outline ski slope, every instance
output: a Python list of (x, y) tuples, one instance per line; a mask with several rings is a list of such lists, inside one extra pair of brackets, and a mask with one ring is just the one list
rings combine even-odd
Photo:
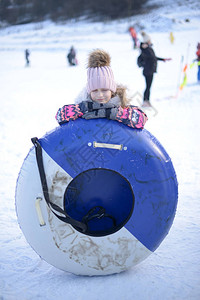
[[(56, 25), (48, 21), (41, 23), (8, 27), (0, 30), (0, 101), (1, 107), (0, 130), (0, 183), (0, 300), (49, 300), (60, 299), (91, 300), (110, 299), (119, 300), (148, 299), (152, 300), (183, 299), (196, 300), (200, 299), (200, 158), (199, 152), (200, 148), (199, 134), (200, 130), (199, 114), (200, 110), (200, 86), (197, 82), (197, 65), (187, 71), (188, 83), (176, 98), (179, 85), (183, 79), (182, 68), (186, 63), (190, 64), (195, 57), (196, 45), (200, 40), (200, 12), (199, 1), (188, 1), (187, 6), (182, 2), (181, 7), (169, 0), (164, 7), (153, 11), (145, 16), (138, 16), (132, 19), (109, 23), (70, 22)], [(164, 63), (159, 61), (151, 92), (151, 100), (154, 110), (147, 112), (149, 119), (145, 126), (162, 144), (170, 156), (175, 168), (179, 185), (179, 199), (176, 216), (171, 230), (156, 252), (134, 268), (120, 274), (103, 277), (92, 277), (76, 276), (57, 269), (41, 260), (26, 241), (18, 225), (15, 209), (15, 187), (18, 174), (24, 159), (32, 145), (30, 139), (35, 136), (40, 137), (57, 126), (54, 117), (58, 108), (65, 104), (70, 104), (86, 84), (86, 62), (89, 51), (95, 48), (106, 49), (112, 56), (111, 64), (117, 82), (127, 85), (129, 92), (133, 97), (133, 104), (140, 105), (141, 98), (145, 85), (142, 70), (137, 67), (136, 62), (140, 50), (133, 50), (132, 41), (127, 30), (128, 26), (137, 23), (137, 29), (142, 28), (151, 36), (156, 55), (160, 57), (172, 57), (171, 61)], [(68, 67), (65, 55), (72, 44), (77, 49), (78, 67)], [(24, 49), (30, 48), (31, 67), (25, 67)], [(174, 44), (170, 44), (169, 35), (172, 30), (175, 38)], [(186, 22), (187, 17), (190, 21)]]

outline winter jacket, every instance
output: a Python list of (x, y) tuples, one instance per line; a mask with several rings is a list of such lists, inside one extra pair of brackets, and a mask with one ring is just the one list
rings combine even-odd
[(129, 30), (132, 38), (136, 39), (137, 37), (137, 35), (135, 29), (132, 27), (130, 27)]
[(145, 76), (149, 76), (154, 74), (157, 70), (157, 60), (159, 60), (164, 61), (165, 59), (157, 57), (156, 56), (154, 51), (151, 46), (149, 44), (147, 48), (142, 48), (142, 45), (145, 43), (141, 43), (140, 48), (142, 52), (142, 57), (144, 61), (143, 74)]
[(74, 65), (76, 64), (76, 53), (74, 48), (72, 46), (70, 50), (70, 51), (67, 56), (67, 57), (69, 64)]

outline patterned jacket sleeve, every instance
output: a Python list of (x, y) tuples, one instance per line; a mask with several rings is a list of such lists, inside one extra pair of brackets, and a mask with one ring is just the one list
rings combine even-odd
[(71, 120), (75, 120), (83, 115), (78, 104), (73, 104), (69, 105), (65, 105), (61, 108), (59, 108), (55, 117), (57, 121), (60, 125), (67, 122)]

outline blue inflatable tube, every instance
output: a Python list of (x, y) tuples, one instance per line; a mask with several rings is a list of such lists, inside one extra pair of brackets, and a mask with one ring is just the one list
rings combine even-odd
[[(103, 119), (88, 120), (80, 119), (60, 126), (44, 136), (39, 142), (44, 152), (43, 159), (48, 160), (46, 170), (50, 159), (54, 164), (63, 170), (71, 179), (64, 182), (59, 196), (63, 203), (63, 209), (75, 220), (82, 221), (87, 215), (90, 229), (87, 233), (81, 233), (76, 227), (76, 234), (81, 238), (86, 237), (95, 243), (99, 240), (103, 241), (118, 235), (118, 241), (123, 231), (141, 244), (149, 254), (155, 251), (168, 233), (173, 222), (176, 210), (178, 195), (178, 186), (175, 172), (170, 157), (157, 139), (146, 130), (133, 129), (115, 121)], [(19, 223), (28, 241), (33, 247), (44, 259), (57, 267), (62, 268), (54, 263), (54, 258), (50, 259), (46, 258), (39, 246), (35, 246), (25, 228), (27, 224), (23, 223), (23, 211), (22, 207), (23, 197), (27, 199), (23, 191), (22, 174), (18, 178), (16, 193), (16, 201)], [(63, 268), (66, 270), (77, 274), (94, 275), (104, 275), (119, 272), (135, 264), (133, 260), (128, 266), (118, 269), (109, 264), (109, 270), (88, 271), (88, 269), (82, 270)], [(96, 219), (90, 216), (90, 212), (94, 207), (104, 207), (107, 212), (102, 219), (99, 214)], [(29, 159), (30, 153), (25, 161), (21, 171), (25, 168)], [(36, 166), (36, 161), (31, 157), (31, 164)], [(39, 180), (38, 179), (34, 189), (37, 190)], [(38, 192), (42, 193), (40, 185)], [(50, 188), (50, 193), (53, 193), (53, 188)], [(31, 153), (35, 150), (31, 149)]]

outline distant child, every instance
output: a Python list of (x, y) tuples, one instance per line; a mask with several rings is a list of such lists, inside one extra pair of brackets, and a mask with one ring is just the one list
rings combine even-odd
[(153, 76), (154, 74), (157, 70), (157, 61), (168, 61), (172, 59), (170, 58), (161, 58), (156, 56), (154, 50), (153, 50), (150, 36), (143, 31), (142, 30), (141, 34), (143, 38), (143, 41), (140, 45), (141, 53), (140, 58), (142, 61), (141, 65), (138, 64), (139, 67), (143, 67), (143, 74), (145, 78), (146, 87), (144, 92), (143, 101), (143, 107), (146, 107), (151, 106), (150, 101), (150, 91), (153, 80)]
[(76, 54), (76, 52), (73, 46), (70, 48), (70, 50), (67, 56), (68, 62), (70, 66), (74, 66), (77, 65)]
[(110, 66), (110, 61), (111, 59), (108, 53), (102, 50), (98, 49), (91, 52), (88, 60), (87, 81), (87, 85), (86, 87), (76, 100), (76, 104), (66, 105), (59, 109), (56, 115), (56, 119), (60, 125), (71, 120), (75, 120), (78, 118), (90, 119), (101, 118), (105, 118), (115, 120), (133, 128), (142, 129), (147, 120), (147, 117), (145, 113), (137, 107), (129, 104), (129, 100), (126, 96), (126, 88), (116, 84), (112, 70)]
[(137, 34), (135, 28), (131, 26), (130, 28), (129, 26), (129, 31), (133, 41), (134, 47), (135, 50), (137, 47), (137, 43), (138, 39), (137, 38)]
[(27, 66), (31, 65), (30, 64), (29, 55), (30, 57), (30, 52), (27, 48), (25, 51), (26, 67)]
[(200, 43), (198, 43), (197, 46), (197, 50), (196, 54), (197, 56), (196, 60), (198, 64), (198, 68), (197, 79), (198, 83), (200, 83)]

